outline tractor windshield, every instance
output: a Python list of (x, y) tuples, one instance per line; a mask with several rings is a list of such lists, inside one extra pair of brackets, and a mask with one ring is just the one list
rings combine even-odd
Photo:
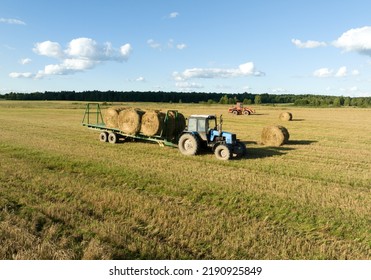
[(216, 119), (208, 119), (207, 121), (207, 125), (208, 125), (207, 129), (217, 129), (217, 126)]

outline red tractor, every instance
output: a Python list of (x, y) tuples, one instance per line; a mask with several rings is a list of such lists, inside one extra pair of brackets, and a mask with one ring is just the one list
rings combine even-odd
[(255, 113), (255, 110), (251, 108), (247, 107), (243, 107), (243, 104), (241, 102), (237, 102), (235, 106), (228, 109), (228, 112), (236, 115), (240, 115), (244, 114), (245, 115), (249, 115)]

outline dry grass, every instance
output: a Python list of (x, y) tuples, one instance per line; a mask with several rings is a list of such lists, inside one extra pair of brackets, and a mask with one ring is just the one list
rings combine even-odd
[(176, 149), (160, 147), (154, 144), (129, 142), (115, 145), (98, 142), (98, 132), (90, 131), (80, 125), (84, 104), (63, 102), (1, 102), (0, 104), (0, 221), (1, 259), (370, 259), (371, 240), (370, 236), (371, 190), (370, 164), (371, 160), (371, 122), (369, 109), (336, 109), (290, 108), (296, 119), (284, 125), (290, 132), (290, 141), (280, 148), (265, 147), (258, 144), (262, 128), (267, 125), (277, 124), (277, 112), (288, 109), (280, 107), (256, 107), (257, 114), (248, 116), (236, 116), (226, 113), (228, 105), (154, 104), (123, 104), (127, 106), (154, 109), (177, 109), (187, 116), (192, 113), (224, 115), (224, 130), (236, 132), (239, 138), (247, 144), (248, 154), (245, 159), (225, 162), (216, 160), (214, 156), (206, 153), (195, 157), (183, 157)]

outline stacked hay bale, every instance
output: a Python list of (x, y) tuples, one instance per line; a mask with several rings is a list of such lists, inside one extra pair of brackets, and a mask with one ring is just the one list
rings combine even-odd
[(291, 121), (292, 119), (292, 114), (289, 112), (284, 112), (279, 115), (279, 119), (283, 121)]
[(287, 129), (285, 127), (281, 126), (274, 125), (272, 126), (268, 126), (263, 128), (261, 136), (261, 143), (264, 145), (269, 146), (273, 146), (277, 147), (282, 145), (288, 143), (289, 137), (289, 133)]
[(148, 110), (144, 111), (140, 109), (136, 109), (124, 107), (109, 107), (104, 114), (104, 122), (108, 128), (116, 128), (127, 134), (134, 135), (139, 133), (151, 137), (156, 135), (160, 135), (168, 140), (173, 139), (186, 127), (186, 120), (183, 114), (175, 111), (171, 111), (167, 114), (158, 110)]
[(167, 139), (170, 139), (174, 137), (175, 131), (176, 122), (175, 117), (176, 117), (174, 113), (175, 112), (170, 111), (167, 115), (166, 123), (164, 127), (163, 134)]
[(103, 115), (104, 122), (108, 128), (118, 128), (118, 116), (120, 112), (126, 109), (127, 109), (127, 107), (123, 107), (118, 106), (114, 107), (111, 107), (106, 110), (105, 111)]
[(171, 111), (167, 114), (160, 111), (153, 110), (149, 110), (143, 115), (142, 120), (141, 129), (141, 133), (147, 136), (162, 135), (168, 139), (172, 139), (182, 131), (183, 131), (186, 125), (185, 118), (183, 114), (174, 112), (175, 111)]
[(140, 131), (141, 127), (141, 119), (145, 112), (139, 109), (132, 109), (134, 108), (129, 109), (121, 110), (118, 116), (118, 128), (125, 133), (130, 135), (134, 135), (138, 133)]
[(186, 120), (185, 116), (181, 113), (178, 112), (176, 118), (175, 130), (175, 134), (177, 135), (185, 129), (186, 125)]
[(164, 127), (164, 122), (166, 115), (165, 113), (155, 110), (147, 110), (142, 117), (141, 124), (140, 132), (145, 135), (148, 136), (152, 136), (160, 134)]

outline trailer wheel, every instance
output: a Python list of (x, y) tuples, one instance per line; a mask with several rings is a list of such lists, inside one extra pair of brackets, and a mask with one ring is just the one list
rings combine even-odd
[(117, 134), (111, 132), (111, 133), (108, 134), (108, 142), (112, 144), (114, 144), (118, 142), (118, 138)]
[(188, 133), (184, 134), (179, 138), (178, 144), (178, 147), (181, 153), (185, 155), (195, 155), (198, 153), (200, 145), (199, 140), (195, 135)]
[(231, 152), (229, 148), (226, 145), (222, 144), (217, 146), (214, 152), (217, 159), (224, 160), (229, 160), (231, 156)]
[(99, 136), (99, 140), (102, 142), (107, 142), (108, 140), (108, 133), (106, 132), (101, 132)]

